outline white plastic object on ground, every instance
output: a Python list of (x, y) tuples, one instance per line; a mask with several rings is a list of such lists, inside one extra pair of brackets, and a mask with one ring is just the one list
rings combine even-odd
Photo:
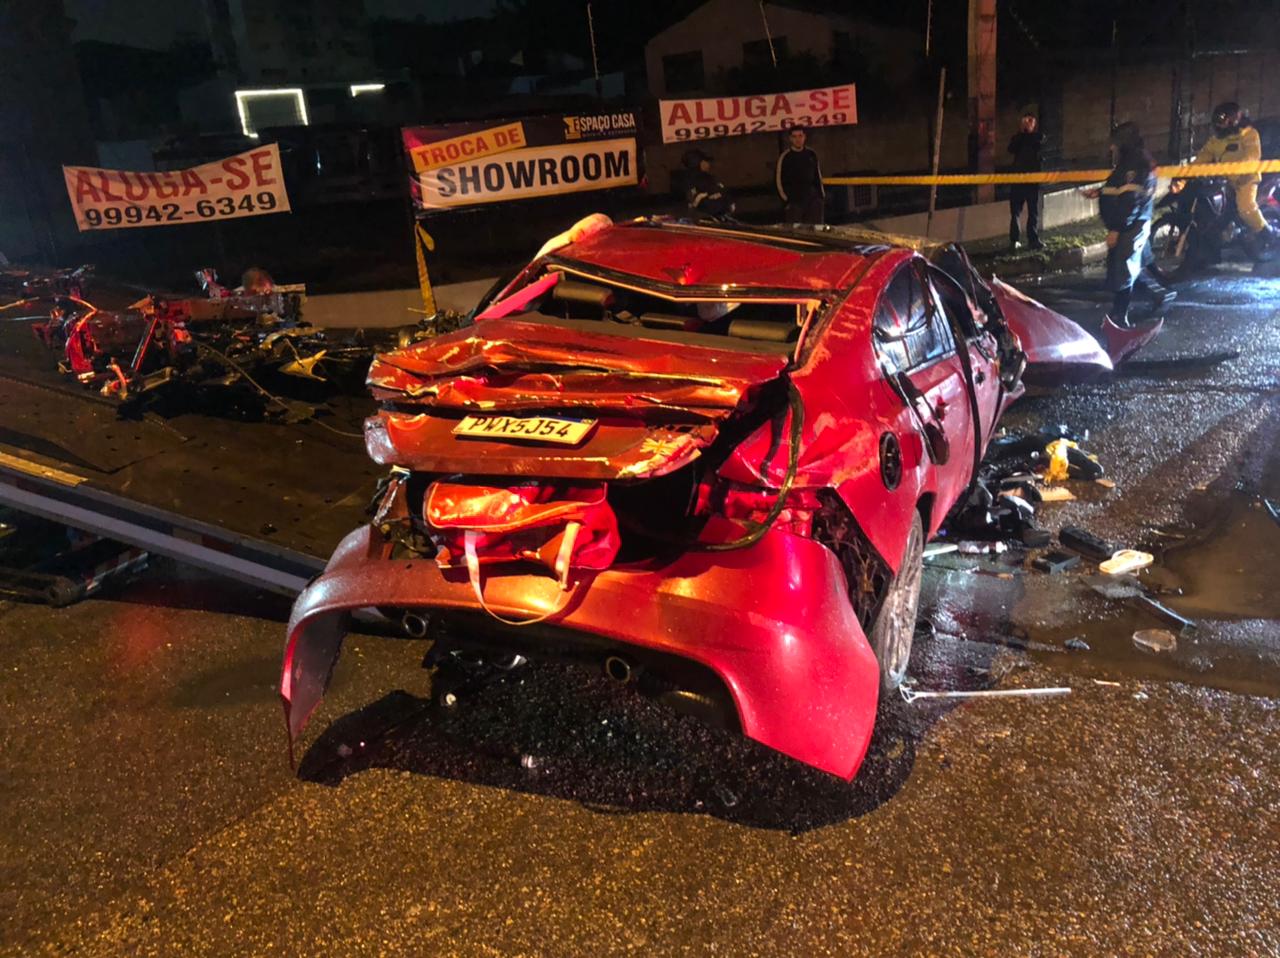
[(1145, 629), (1136, 631), (1132, 637), (1133, 644), (1142, 649), (1153, 652), (1163, 652), (1176, 650), (1177, 638), (1172, 632), (1164, 629)]
[(1072, 687), (1045, 687), (1014, 689), (976, 690), (917, 690), (904, 683), (898, 688), (904, 700), (908, 703), (924, 698), (936, 699), (969, 698), (1023, 697), (1068, 694), (1072, 692)]
[(1154, 558), (1152, 554), (1133, 549), (1123, 549), (1114, 553), (1111, 558), (1100, 563), (1099, 568), (1101, 572), (1110, 575), (1121, 575), (1133, 572), (1151, 565)]

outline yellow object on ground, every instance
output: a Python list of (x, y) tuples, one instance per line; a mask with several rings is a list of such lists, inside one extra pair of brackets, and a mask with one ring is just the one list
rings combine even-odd
[(1049, 457), (1049, 463), (1043, 478), (1046, 483), (1061, 482), (1069, 478), (1069, 463), (1067, 449), (1072, 448), (1078, 448), (1077, 444), (1069, 440), (1060, 438), (1049, 443), (1046, 447), (1046, 453)]

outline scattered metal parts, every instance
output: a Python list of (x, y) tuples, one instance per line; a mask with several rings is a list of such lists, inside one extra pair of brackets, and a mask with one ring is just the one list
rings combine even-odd
[(1072, 687), (1045, 687), (1014, 689), (972, 690), (918, 690), (905, 683), (899, 687), (902, 698), (909, 704), (919, 699), (995, 698), (1002, 697), (1027, 697), (1071, 694)]

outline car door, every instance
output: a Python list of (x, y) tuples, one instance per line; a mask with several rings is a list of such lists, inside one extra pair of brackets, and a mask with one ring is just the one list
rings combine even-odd
[(980, 310), (976, 303), (952, 277), (938, 268), (930, 266), (928, 270), (929, 285), (953, 332), (959, 329), (972, 371), (972, 381), (981, 430), (981, 442), (983, 449), (993, 436), (1000, 413), (1002, 393), (997, 345), (993, 337), (978, 321)]
[(909, 413), (908, 420), (920, 435), (932, 464), (932, 482), (925, 482), (935, 490), (934, 523), (945, 514), (967, 486), (973, 471), (975, 436), (966, 374), (957, 354), (955, 340), (945, 316), (926, 284), (922, 261), (914, 261), (901, 267), (886, 286), (875, 313), (875, 335), (877, 355), (882, 369)]

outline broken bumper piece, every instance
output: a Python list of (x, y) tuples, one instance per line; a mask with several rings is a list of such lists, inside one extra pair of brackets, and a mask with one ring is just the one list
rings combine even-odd
[[(725, 687), (744, 735), (802, 762), (849, 780), (857, 772), (870, 740), (877, 706), (879, 669), (847, 599), (845, 577), (835, 557), (821, 544), (775, 529), (751, 547), (727, 553), (688, 552), (669, 563), (610, 569), (590, 576), (577, 587), (565, 609), (547, 618), (557, 629), (603, 641), (608, 654), (626, 654), (627, 648), (690, 660), (710, 670)], [(481, 611), (466, 575), (441, 570), (432, 559), (388, 559), (386, 542), (370, 525), (352, 532), (338, 547), (325, 572), (298, 597), (289, 624), (281, 687), (290, 739), (295, 741), (326, 690), (352, 611), (373, 606), (418, 611)], [(484, 602), (492, 612), (515, 620), (554, 611), (564, 595), (553, 578), (532, 573), (487, 576)]]

